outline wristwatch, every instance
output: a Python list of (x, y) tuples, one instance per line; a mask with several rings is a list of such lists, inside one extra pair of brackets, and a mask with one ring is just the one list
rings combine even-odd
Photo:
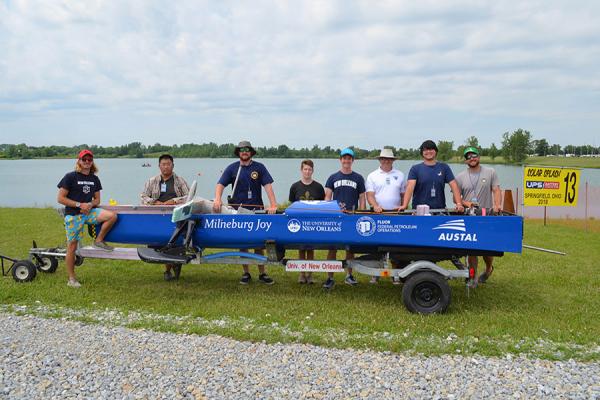
[(81, 203), (80, 202), (76, 202), (75, 205), (75, 207), (79, 208), (81, 205)]

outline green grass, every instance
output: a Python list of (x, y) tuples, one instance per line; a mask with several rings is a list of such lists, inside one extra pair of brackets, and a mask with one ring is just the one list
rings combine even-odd
[[(282, 268), (271, 267), (269, 271), (277, 283), (269, 287), (255, 282), (248, 286), (238, 285), (241, 267), (220, 265), (206, 266), (192, 265), (184, 266), (180, 282), (165, 282), (162, 278), (162, 266), (133, 262), (88, 260), (76, 270), (84, 286), (79, 290), (68, 289), (63, 263), (55, 274), (40, 274), (32, 283), (18, 284), (9, 277), (0, 278), (0, 311), (74, 319), (87, 322), (199, 334), (213, 333), (244, 340), (275, 342), (301, 342), (333, 347), (346, 347), (428, 354), (476, 354), (501, 356), (510, 353), (553, 359), (600, 360), (600, 275), (597, 267), (600, 254), (599, 221), (589, 221), (589, 232), (571, 221), (569, 226), (553, 220), (545, 228), (540, 221), (525, 221), (525, 244), (565, 251), (568, 255), (560, 256), (528, 250), (522, 255), (510, 254), (496, 260), (494, 274), (489, 282), (467, 296), (463, 282), (451, 281), (453, 299), (448, 314), (421, 316), (408, 313), (401, 300), (401, 289), (387, 281), (371, 287), (366, 276), (359, 276), (360, 286), (353, 288), (341, 284), (342, 276), (338, 276), (338, 285), (330, 294), (322, 291), (319, 284), (308, 286), (296, 284), (297, 274), (285, 273)], [(60, 246), (64, 235), (60, 217), (52, 209), (16, 209), (0, 208), (0, 254), (25, 259), (33, 238), (42, 247)]]
[(525, 164), (531, 165), (554, 166), (570, 167), (587, 168), (600, 168), (600, 157), (562, 157), (552, 156), (550, 157), (531, 157), (526, 160)]
[[(588, 168), (600, 168), (600, 157), (558, 157), (554, 156), (548, 157), (528, 157), (523, 164), (528, 165), (552, 166), (565, 167)], [(488, 156), (481, 156), (481, 164), (508, 164), (502, 156), (497, 157), (493, 160)], [(457, 156), (452, 158), (449, 162), (461, 163), (465, 161), (463, 158)]]

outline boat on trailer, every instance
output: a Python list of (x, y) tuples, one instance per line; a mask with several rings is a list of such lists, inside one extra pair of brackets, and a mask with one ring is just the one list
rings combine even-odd
[[(287, 271), (342, 272), (345, 267), (352, 267), (356, 272), (372, 276), (395, 277), (403, 282), (403, 301), (409, 311), (427, 314), (446, 311), (452, 297), (448, 279), (463, 279), (468, 289), (475, 281), (475, 271), (466, 261), (466, 255), (500, 257), (506, 252), (520, 253), (522, 249), (523, 218), (512, 214), (486, 215), (472, 209), (463, 214), (447, 210), (431, 210), (432, 215), (416, 216), (412, 212), (396, 213), (346, 212), (334, 201), (302, 201), (293, 203), (282, 212), (276, 214), (223, 207), (220, 213), (213, 213), (211, 200), (193, 199), (178, 207), (162, 206), (102, 206), (118, 214), (118, 221), (105, 238), (107, 242), (138, 245), (135, 247), (118, 247), (111, 253), (85, 246), (77, 250), (77, 263), (81, 264), (85, 258), (100, 258), (132, 260), (164, 264), (253, 264), (284, 265)], [(34, 279), (36, 269), (46, 272), (55, 272), (58, 258), (65, 257), (64, 249), (40, 249), (35, 245), (30, 251), (30, 257), (13, 277), (20, 282)], [(286, 258), (286, 249), (334, 249), (351, 251), (356, 254), (355, 260), (299, 260)], [(265, 247), (266, 255), (260, 255), (239, 250)], [(450, 260), (456, 269), (443, 268), (436, 263), (445, 260)], [(101, 227), (91, 228), (92, 234)]]

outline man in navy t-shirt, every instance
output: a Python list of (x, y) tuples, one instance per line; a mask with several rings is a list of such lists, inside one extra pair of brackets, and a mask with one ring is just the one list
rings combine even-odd
[[(364, 178), (359, 174), (351, 170), (354, 159), (354, 154), (353, 150), (349, 148), (344, 148), (340, 154), (340, 161), (341, 167), (339, 171), (331, 175), (328, 179), (325, 186), (325, 200), (336, 200), (343, 210), (352, 211), (359, 209), (365, 209), (365, 193), (366, 191)], [(347, 268), (347, 275), (345, 279), (345, 283), (353, 286), (357, 283), (352, 274), (352, 268)], [(327, 281), (323, 284), (323, 288), (330, 289), (334, 286), (333, 273), (329, 271)], [(336, 249), (331, 249), (328, 253), (328, 260), (336, 260)], [(350, 260), (354, 258), (354, 254), (350, 251), (346, 251), (346, 260)]]
[(77, 288), (81, 286), (76, 277), (74, 269), (76, 251), (78, 242), (82, 239), (84, 225), (95, 225), (102, 222), (102, 227), (95, 240), (92, 247), (105, 251), (110, 251), (114, 249), (104, 242), (104, 238), (117, 220), (117, 215), (113, 212), (98, 207), (101, 201), (100, 194), (102, 187), (99, 179), (96, 175), (97, 169), (93, 157), (93, 153), (86, 149), (80, 152), (75, 166), (75, 170), (66, 174), (57, 185), (59, 189), (57, 199), (59, 203), (65, 206), (65, 216), (64, 220), (67, 239), (67, 250), (65, 260), (66, 267), (69, 279), (68, 286)]
[[(264, 208), (262, 197), (263, 186), (268, 196), (270, 205), (266, 209), (269, 214), (274, 214), (277, 209), (277, 205), (274, 192), (272, 187), (273, 179), (264, 165), (251, 159), (257, 153), (249, 141), (241, 141), (234, 151), (235, 155), (239, 157), (239, 161), (232, 163), (225, 169), (216, 186), (213, 207), (214, 213), (220, 213), (222, 205), (222, 197), (225, 187), (231, 184), (233, 191), (228, 203), (235, 208), (241, 207), (252, 210)], [(259, 273), (259, 281), (269, 285), (275, 282), (266, 274), (264, 265), (258, 265)], [(241, 284), (247, 284), (251, 281), (251, 277), (248, 265), (243, 265), (244, 273), (240, 281)], [(263, 254), (262, 249), (255, 249), (255, 254)]]
[(419, 205), (427, 205), (432, 209), (441, 209), (446, 208), (446, 202), (444, 190), (445, 184), (449, 184), (453, 195), (456, 210), (460, 212), (464, 211), (460, 195), (460, 191), (450, 167), (446, 163), (437, 162), (436, 158), (438, 150), (436, 144), (430, 140), (426, 140), (420, 147), (421, 154), (423, 158), (423, 162), (412, 166), (409, 172), (407, 180), (407, 186), (402, 206), (401, 205), (400, 210), (404, 210), (408, 207), (408, 203), (412, 196), (412, 206), (414, 210)]

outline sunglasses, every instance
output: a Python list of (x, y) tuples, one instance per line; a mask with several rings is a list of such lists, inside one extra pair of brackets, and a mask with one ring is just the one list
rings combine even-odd
[(239, 152), (251, 152), (251, 149), (247, 147), (243, 147), (239, 149)]
[(85, 157), (80, 160), (83, 162), (93, 162), (93, 158), (87, 157)]
[(479, 155), (474, 154), (470, 154), (465, 157), (466, 160), (476, 159), (479, 158)]

